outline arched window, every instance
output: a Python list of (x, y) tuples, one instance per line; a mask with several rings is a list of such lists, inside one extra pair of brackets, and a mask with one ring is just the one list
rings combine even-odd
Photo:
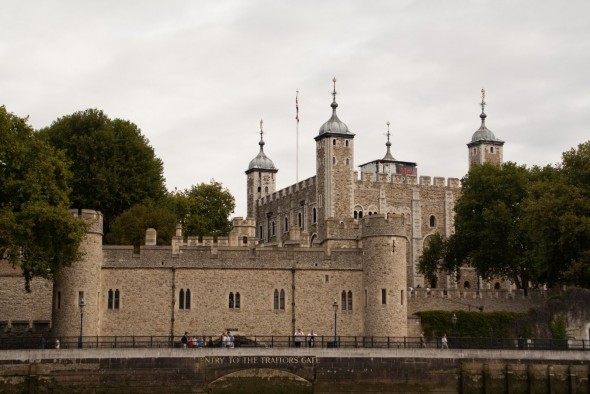
[(236, 292), (235, 297), (235, 308), (238, 309), (240, 308), (240, 303), (241, 299), (240, 294), (239, 292)]
[(353, 307), (352, 291), (349, 291), (348, 294), (348, 305), (347, 309), (351, 311), (352, 311)]
[(234, 308), (234, 296), (233, 292), (230, 292), (229, 295), (229, 308), (232, 309)]
[(498, 282), (497, 281), (494, 285), (494, 289), (497, 290), (501, 289), (500, 288), (500, 283)]
[(108, 294), (108, 309), (113, 309), (113, 290), (111, 289), (109, 289)]
[(346, 310), (347, 306), (346, 296), (346, 292), (344, 289), (341, 294), (341, 308), (342, 310)]
[(284, 289), (281, 289), (280, 294), (280, 309), (283, 310), (285, 309), (285, 293)]
[(336, 143), (336, 139), (333, 139), (333, 144), (335, 147)]
[(184, 309), (184, 289), (180, 289), (179, 294), (179, 309)]
[(242, 238), (242, 242), (243, 244), (247, 244), (248, 242), (248, 238), (247, 236), (243, 236)]
[(347, 140), (345, 140), (345, 146), (348, 147), (349, 143), (349, 141)]
[(490, 153), (494, 153), (494, 147), (490, 147)]
[(277, 289), (274, 290), (273, 303), (273, 309), (278, 310), (279, 308), (279, 293)]
[(261, 188), (259, 185), (257, 188), (257, 192), (261, 192)]
[(431, 215), (429, 221), (430, 227), (435, 227), (436, 225), (436, 219), (434, 215)]
[(120, 294), (118, 289), (115, 290), (114, 299), (114, 309), (119, 309), (119, 304)]
[(185, 296), (186, 297), (185, 302), (185, 309), (190, 309), (191, 307), (191, 294), (190, 289), (186, 289)]
[(354, 219), (358, 219), (358, 211), (355, 210), (353, 213), (353, 217)]
[(464, 288), (466, 289), (470, 289), (470, 283), (469, 281), (465, 281), (463, 285)]
[(315, 223), (317, 222), (317, 211), (315, 207), (312, 210), (312, 222)]

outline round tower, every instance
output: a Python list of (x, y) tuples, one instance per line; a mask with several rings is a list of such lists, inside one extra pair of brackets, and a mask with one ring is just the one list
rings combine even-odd
[(480, 115), (481, 122), (481, 126), (473, 135), (471, 141), (467, 144), (468, 148), (468, 152), (469, 169), (474, 165), (480, 165), (486, 163), (501, 165), (503, 161), (503, 146), (505, 142), (497, 138), (492, 131), (487, 128), (485, 124), (485, 120), (487, 116), (484, 111), (485, 104), (485, 90), (481, 89), (481, 103), (482, 111)]
[(257, 219), (257, 201), (261, 198), (276, 192), (276, 179), (275, 175), (278, 171), (271, 159), (266, 156), (263, 150), (265, 143), (263, 139), (263, 122), (261, 119), (260, 124), (260, 143), (259, 141), (260, 150), (257, 156), (250, 161), (248, 168), (245, 172), (247, 176), (247, 217), (252, 217)]
[(53, 290), (52, 323), (53, 335), (62, 339), (63, 344), (65, 337), (78, 337), (82, 326), (83, 336), (93, 336), (100, 335), (99, 315), (102, 298), (100, 293), (101, 283), (101, 268), (103, 260), (102, 242), (103, 238), (103, 215), (99, 212), (92, 210), (70, 210), (72, 215), (85, 221), (89, 226), (85, 237), (80, 245), (81, 259), (68, 267), (62, 267), (56, 275)]
[(407, 296), (406, 292), (407, 280), (407, 250), (408, 244), (402, 216), (390, 214), (387, 218), (382, 215), (365, 216), (362, 221), (361, 234), (363, 249), (363, 265), (364, 319), (364, 336), (394, 336), (399, 337), (407, 335)]

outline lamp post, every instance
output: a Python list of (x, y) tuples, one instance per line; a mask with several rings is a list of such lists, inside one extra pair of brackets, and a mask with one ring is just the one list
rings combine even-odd
[(80, 332), (78, 344), (78, 348), (82, 349), (83, 347), (83, 320), (85, 303), (84, 299), (81, 299), (79, 303), (80, 311)]
[(457, 336), (457, 323), (458, 319), (455, 313), (452, 317), (451, 320), (453, 328), (453, 337), (456, 338)]
[(337, 318), (338, 304), (335, 300), (333, 304), (334, 316), (334, 338), (333, 347), (336, 348), (337, 346)]

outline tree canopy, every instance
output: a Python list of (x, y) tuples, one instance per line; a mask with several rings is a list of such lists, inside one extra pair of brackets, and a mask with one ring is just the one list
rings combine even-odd
[(175, 233), (176, 224), (178, 223), (176, 215), (173, 211), (165, 207), (150, 205), (141, 203), (135, 205), (118, 216), (112, 221), (111, 230), (107, 236), (107, 243), (121, 245), (134, 245), (137, 249), (141, 245), (145, 244), (145, 231), (149, 228), (154, 228), (157, 232), (157, 245), (163, 245), (164, 244), (169, 245)]
[(211, 180), (210, 184), (202, 183), (172, 195), (173, 207), (181, 224), (183, 225), (183, 231), (185, 236), (223, 236), (228, 234), (231, 227), (230, 214), (235, 210), (235, 200), (233, 196), (221, 183)]
[(590, 141), (564, 153), (560, 165), (528, 168), (509, 163), (498, 166), (487, 164), (473, 167), (462, 180), (462, 193), (455, 206), (455, 233), (447, 239), (434, 238), (430, 244), (425, 246), (423, 255), (420, 259), (420, 270), (429, 280), (436, 279), (436, 272), (457, 270), (463, 263), (475, 267), (478, 274), (485, 278), (496, 276), (510, 279), (520, 288), (527, 289), (530, 283), (553, 285), (560, 283), (570, 284), (590, 288)]
[(74, 174), (71, 184), (72, 190), (70, 197), (73, 207), (99, 210), (103, 213), (105, 232), (108, 233), (111, 221), (117, 216), (136, 204), (150, 201), (157, 201), (164, 197), (166, 193), (164, 182), (162, 161), (156, 157), (153, 149), (138, 127), (129, 121), (118, 119), (112, 120), (100, 110), (90, 109), (57, 119), (51, 126), (40, 131), (41, 136), (55, 148), (63, 150), (72, 167)]
[(19, 266), (23, 271), (27, 290), (32, 278), (38, 276), (51, 279), (61, 266), (70, 265), (80, 257), (78, 247), (85, 233), (85, 223), (71, 216), (68, 210), (70, 204), (68, 182), (72, 177), (65, 160), (64, 155), (41, 140), (27, 123), (27, 119), (20, 118), (8, 112), (4, 106), (0, 106), (0, 256), (6, 259), (14, 266)]

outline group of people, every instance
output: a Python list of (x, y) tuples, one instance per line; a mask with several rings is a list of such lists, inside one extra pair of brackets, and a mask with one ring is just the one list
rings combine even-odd
[(294, 334), (294, 339), (295, 347), (300, 348), (303, 341), (306, 340), (308, 348), (309, 347), (315, 347), (315, 337), (318, 335), (312, 330), (308, 333), (306, 338), (305, 334), (299, 327), (296, 332)]
[(186, 349), (187, 348), (201, 348), (205, 346), (212, 346), (212, 339), (210, 337), (209, 341), (211, 345), (207, 345), (204, 340), (202, 336), (197, 337), (193, 336), (189, 337), (188, 332), (185, 332), (183, 337), (181, 339), (181, 346)]
[[(216, 346), (213, 341), (213, 337), (209, 337), (207, 343), (202, 336), (197, 337), (193, 336), (189, 336), (188, 332), (185, 332), (180, 341), (181, 347), (185, 349), (188, 348), (193, 348), (212, 347)], [(224, 348), (234, 348), (234, 337), (230, 331), (222, 333), (220, 337), (220, 346)]]

